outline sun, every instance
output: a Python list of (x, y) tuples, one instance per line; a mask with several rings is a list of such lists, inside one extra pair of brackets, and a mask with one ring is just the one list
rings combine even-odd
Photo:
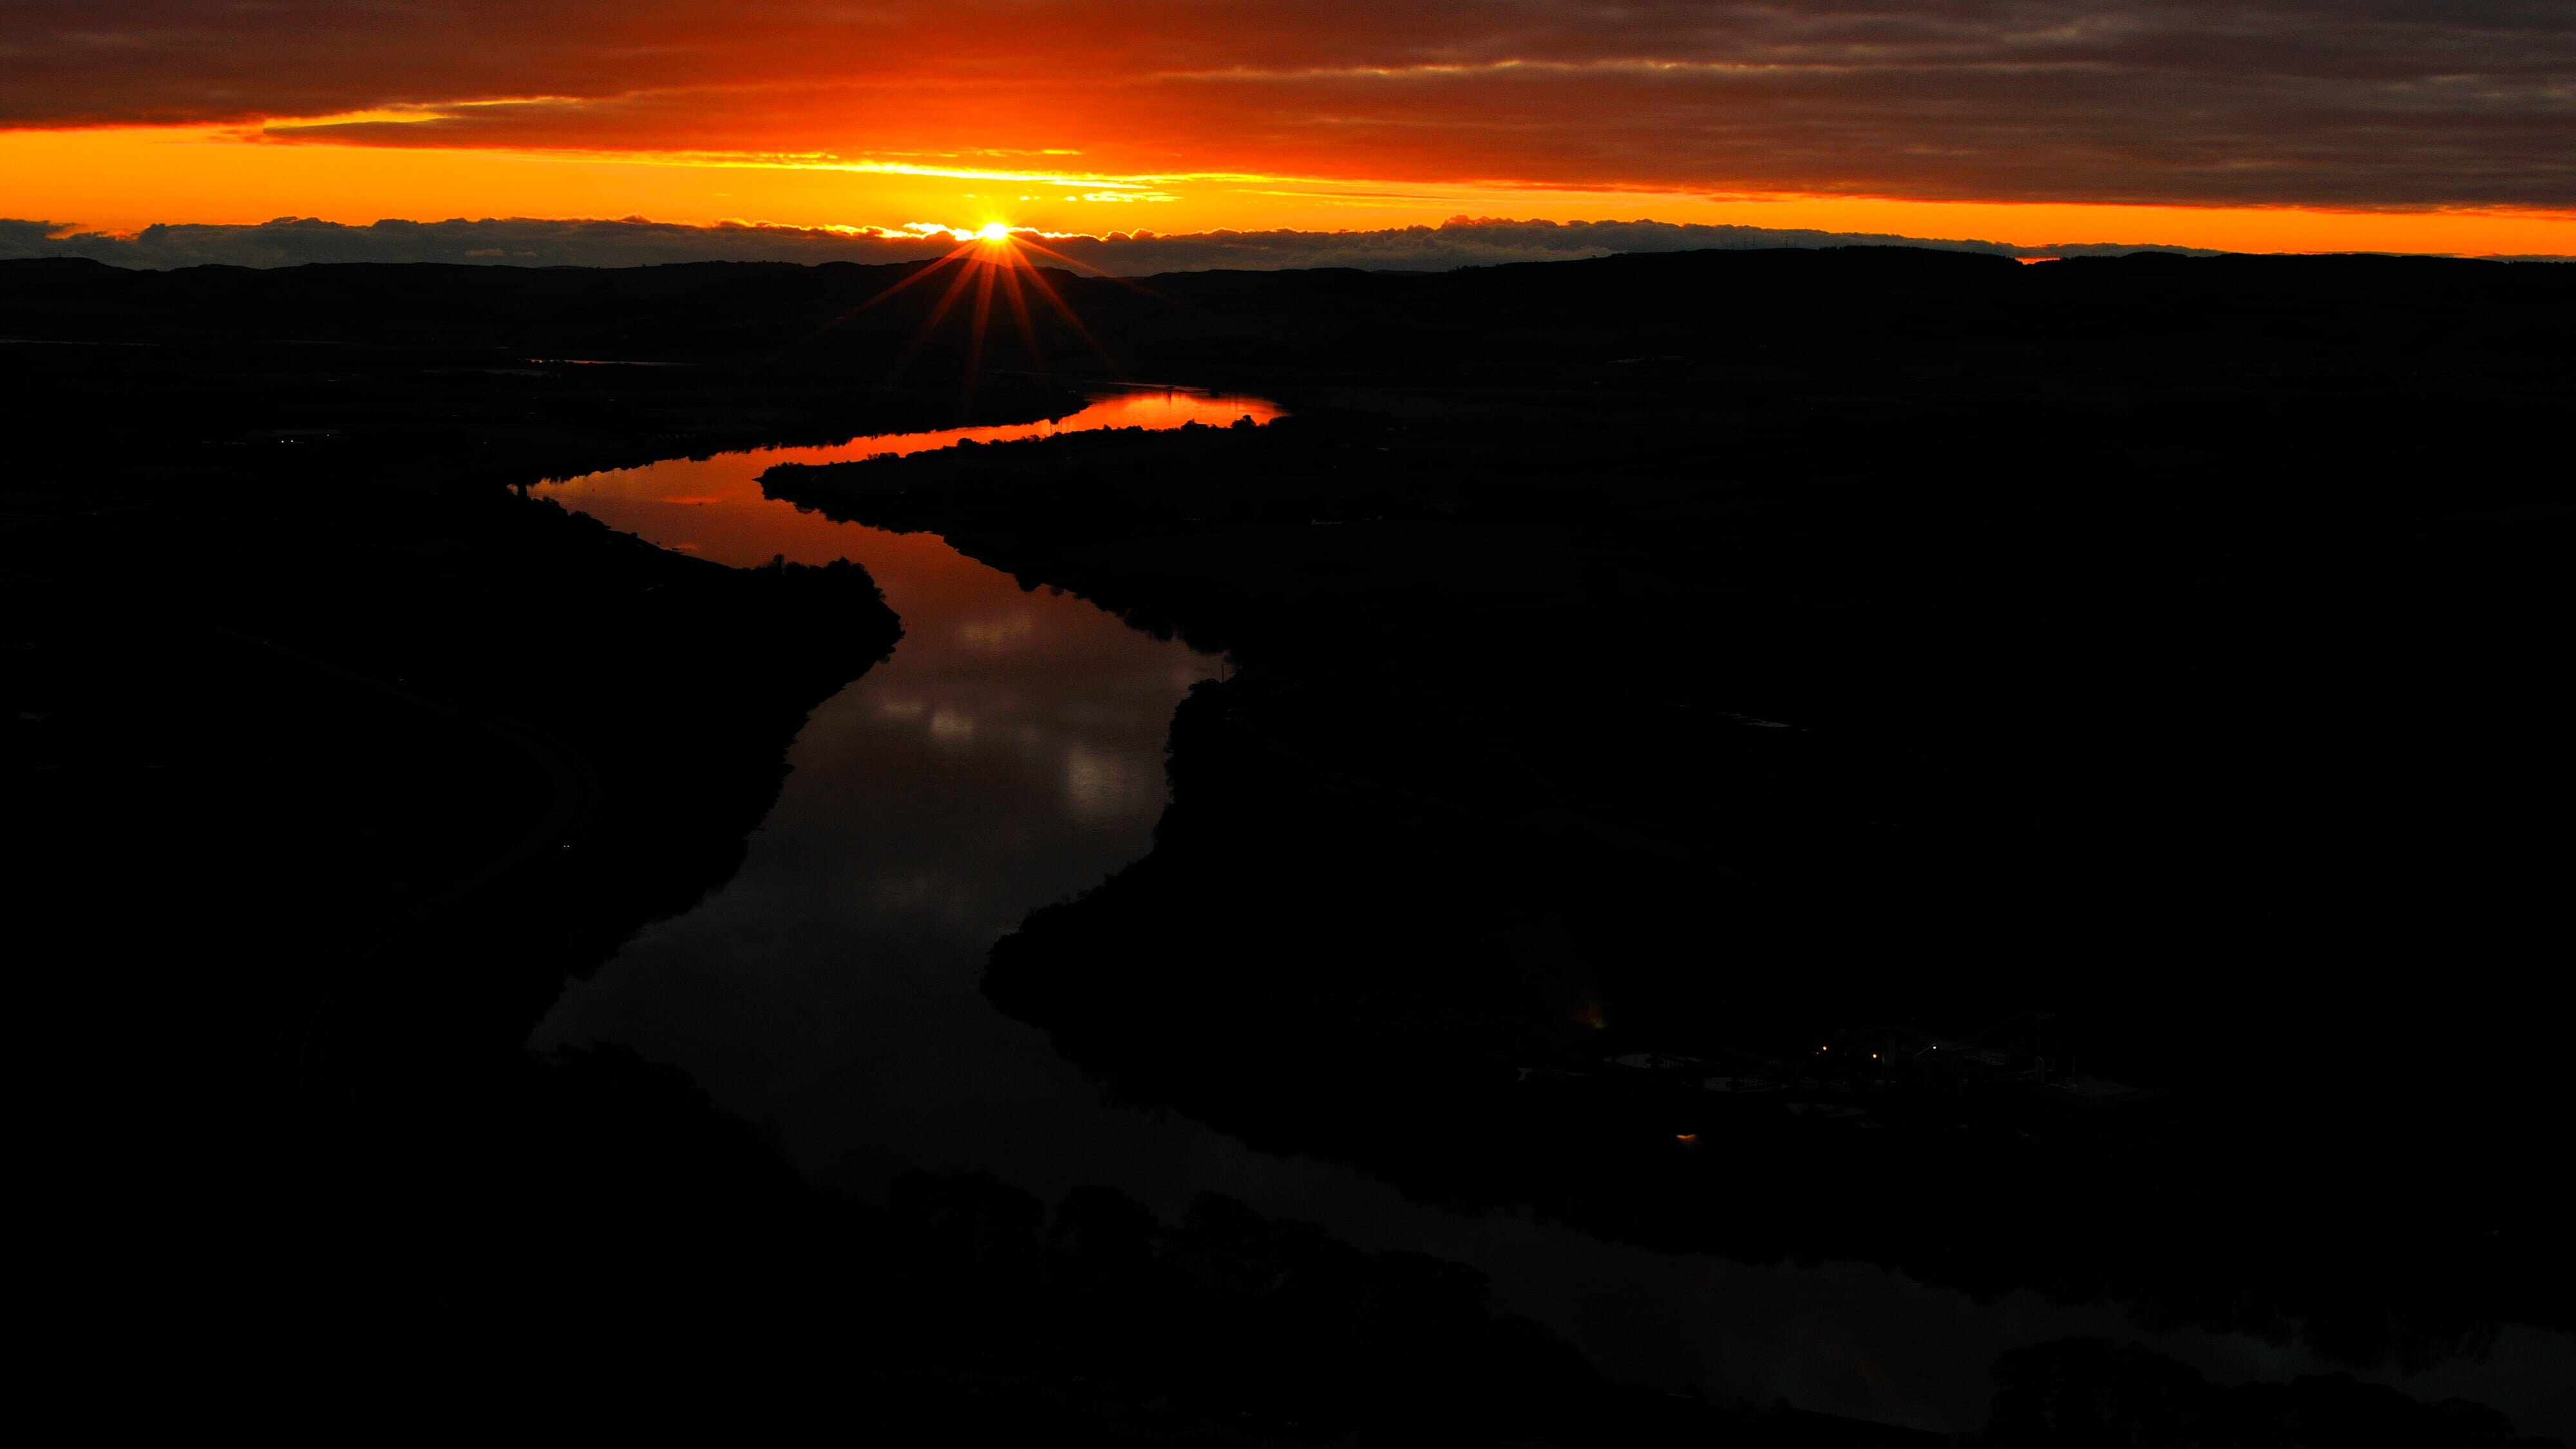
[(1032, 254), (1106, 277), (1097, 267), (1050, 248), (1036, 238), (1045, 233), (1016, 231), (1008, 222), (991, 221), (970, 229), (944, 228), (955, 244), (945, 255), (913, 269), (874, 296), (825, 323), (809, 336), (817, 336), (911, 288), (946, 273), (947, 282), (902, 357), (907, 361), (971, 289), (972, 298), (960, 411), (971, 400), (986, 335), (997, 298), (1017, 325), (1031, 364), (1044, 374), (1031, 300), (1041, 301), (1114, 372), (1117, 367), (1039, 267)]

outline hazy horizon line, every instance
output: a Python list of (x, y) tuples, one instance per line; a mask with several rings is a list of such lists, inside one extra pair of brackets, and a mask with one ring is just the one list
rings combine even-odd
[[(266, 268), (332, 262), (414, 262), (538, 266), (636, 266), (692, 261), (895, 262), (936, 258), (956, 246), (962, 234), (928, 225), (906, 230), (811, 227), (733, 220), (709, 224), (674, 223), (629, 216), (616, 219), (497, 217), (424, 221), (390, 217), (362, 225), (291, 216), (257, 223), (155, 223), (130, 233), (79, 229), (77, 223), (0, 218), (0, 259), (72, 255), (128, 268), (161, 270), (209, 264)], [(1375, 229), (1066, 233), (1017, 228), (1081, 265), (1115, 275), (1218, 269), (1268, 270), (1327, 267), (1418, 271), (1659, 251), (1897, 245), (2030, 258), (2153, 251), (2211, 257), (2217, 250), (2152, 243), (2069, 243), (2034, 246), (1988, 240), (1633, 219), (1567, 222), (1460, 216), (1441, 223)]]
[[(707, 261), (892, 263), (936, 258), (957, 246), (966, 233), (924, 224), (904, 230), (793, 226), (763, 222), (673, 223), (632, 216), (614, 219), (493, 218), (420, 221), (390, 217), (362, 225), (291, 216), (257, 223), (155, 223), (131, 233), (79, 230), (76, 223), (0, 218), (0, 259), (79, 256), (119, 267), (160, 271), (207, 264), (263, 268), (340, 263), (625, 267)], [(2229, 254), (2219, 249), (2146, 242), (2069, 242), (2029, 245), (1978, 239), (1637, 220), (1559, 221), (1458, 216), (1445, 222), (1368, 230), (1228, 229), (1175, 233), (1113, 231), (1105, 235), (1015, 228), (1080, 267), (1120, 276), (1221, 269), (1254, 270), (1343, 267), (1383, 271), (1444, 271), (1465, 267), (1670, 251), (1899, 246), (1999, 255), (2024, 260), (2152, 252), (2201, 258)], [(2492, 260), (2566, 262), (2559, 256), (2489, 256)], [(2389, 255), (2458, 256), (2454, 253), (2385, 253)]]

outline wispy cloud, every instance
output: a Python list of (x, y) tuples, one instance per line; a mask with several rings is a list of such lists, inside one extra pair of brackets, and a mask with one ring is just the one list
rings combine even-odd
[(1078, 151), (1101, 176), (1204, 172), (1951, 199), (2392, 207), (2505, 206), (2576, 209), (2576, 11), (2564, 0), (1452, 0), (1145, 0), (1112, 8), (1065, 0), (462, 0), (355, 6), (336, 0), (18, 0), (0, 12), (0, 126), (357, 118), (272, 135), (370, 144), (853, 157)]

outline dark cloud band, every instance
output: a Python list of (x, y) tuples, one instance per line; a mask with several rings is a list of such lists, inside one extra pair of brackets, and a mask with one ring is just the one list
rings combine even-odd
[(0, 13), (0, 126), (263, 119), (419, 108), (329, 135), (366, 144), (970, 154), (980, 149), (1073, 148), (1087, 172), (1207, 171), (1969, 199), (2576, 209), (2576, 7), (2563, 0), (1484, 0), (1148, 0), (1113, 7), (1059, 0), (448, 0), (360, 6), (331, 0), (18, 0)]
[[(72, 231), (39, 221), (0, 221), (0, 259), (74, 255), (125, 267), (170, 268), (208, 264), (259, 267), (346, 262), (625, 266), (713, 260), (877, 263), (922, 259), (944, 254), (951, 242), (772, 226), (688, 226), (641, 221), (459, 220), (425, 223), (395, 220), (357, 227), (310, 219), (281, 219), (259, 225), (156, 225), (130, 237)], [(1122, 275), (1228, 268), (1355, 267), (1379, 270), (1444, 270), (1464, 266), (1582, 258), (1624, 252), (1900, 244), (2022, 255), (2062, 255), (2134, 249), (2106, 243), (2034, 248), (1971, 240), (1940, 240), (1732, 226), (1680, 225), (1647, 221), (1574, 223), (1461, 219), (1446, 224), (1356, 232), (1267, 231), (1047, 239), (1049, 247), (1101, 271)]]

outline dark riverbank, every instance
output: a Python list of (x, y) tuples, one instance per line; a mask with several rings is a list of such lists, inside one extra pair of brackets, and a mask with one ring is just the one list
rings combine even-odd
[(10, 728), (13, 825), (44, 845), (36, 887), (38, 1071), (60, 1088), (43, 1131), (65, 1154), (50, 1200), (82, 1375), (111, 1381), (97, 1399), (116, 1439), (447, 1438), (502, 1419), (580, 1422), (586, 1369), (570, 1367), (550, 1339), (580, 1330), (531, 1306), (482, 1225), (454, 1217), (458, 1174), (413, 1141), (425, 1101), (447, 1115), (450, 1138), (481, 1120), (476, 1075), (508, 1071), (527, 1028), (571, 974), (591, 970), (644, 921), (682, 909), (727, 875), (780, 785), (782, 753), (809, 709), (893, 645), (898, 626), (862, 570), (732, 571), (664, 552), (485, 483), (451, 486), (363, 444), (313, 468), (137, 429), (123, 457), (103, 429), (74, 431), (104, 451), (36, 459), (11, 488)]
[(1551, 296), (1506, 272), (1445, 279), (1412, 311), (1390, 281), (1364, 320), (1234, 322), (1228, 356), (1264, 387), (1352, 379), (1261, 431), (1070, 438), (771, 475), (773, 492), (879, 526), (931, 528), (996, 566), (1072, 588), (1246, 664), (1182, 710), (1158, 852), (1082, 902), (1040, 913), (995, 952), (989, 992), (1138, 1098), (1171, 1102), (1271, 1146), (1341, 1154), (1441, 1196), (1521, 1200), (1609, 1233), (1742, 1255), (1856, 1256), (1964, 1287), (2142, 1300), (2176, 1321), (2286, 1335), (2363, 1364), (2453, 1352), (2495, 1318), (2565, 1325), (2571, 1298), (2563, 1077), (2535, 1023), (2563, 984), (2567, 686), (2567, 499), (2551, 460), (2576, 391), (2542, 320), (2572, 315), (2564, 273), (2366, 262), (2107, 263), (2050, 275), (1894, 258), (1618, 259)]
[[(1295, 427), (995, 448), (778, 486), (916, 527), (1244, 658), (1175, 724), (1176, 804), (1154, 858), (1005, 947), (993, 988), (1125, 1090), (1467, 1199), (1514, 1197), (1643, 1240), (1847, 1253), (1967, 1284), (2159, 1296), (2192, 1320), (2319, 1330), (2350, 1356), (2438, 1351), (2496, 1317), (2564, 1322), (2563, 1145), (2535, 997), (2564, 960), (2546, 886), (2559, 839), (2549, 453), (2567, 398), (2553, 283), (2363, 290), (2325, 263), (2280, 309), (2242, 315), (2242, 288), (2167, 317), (2161, 353), (2060, 317), (2069, 282), (1855, 258), (1792, 277), (1531, 269), (1470, 279), (1176, 279), (1161, 298), (1073, 288), (1122, 362), (1291, 388)], [(1364, 1257), (1218, 1205), (1158, 1229), (1101, 1195), (1056, 1216), (991, 1183), (911, 1181), (882, 1214), (821, 1195), (668, 1072), (611, 1054), (532, 1063), (516, 1037), (559, 980), (729, 873), (799, 718), (893, 638), (863, 574), (718, 570), (584, 526), (496, 486), (677, 451), (956, 421), (953, 373), (886, 385), (917, 316), (823, 332), (847, 352), (806, 363), (792, 349), (881, 277), (719, 268), (484, 284), (326, 269), (222, 313), (223, 276), (137, 283), (85, 347), (4, 349), (58, 439), (12, 485), (17, 716), (58, 912), (82, 926), (63, 1020), (116, 1020), (119, 1045), (67, 1042), (106, 1245), (85, 1259), (145, 1417), (191, 1439), (220, 1419), (245, 1432), (446, 1436), (505, 1418), (615, 1440), (874, 1424), (1109, 1439), (1789, 1437), (1857, 1431), (1710, 1411), (1600, 1384), (1433, 1265)], [(2279, 1423), (2155, 1368), (2069, 1354), (2020, 1364), (2020, 1424), (2150, 1383), (2194, 1423)], [(1795, 1054), (1943, 1041), (1994, 1052), (1986, 1077), (1842, 1072)], [(2408, 1442), (2490, 1442), (2488, 1420), (2413, 1421), (2365, 1391), (2365, 1415)], [(85, 300), (46, 281), (0, 332), (78, 332)], [(975, 391), (981, 416), (1040, 416), (1061, 394), (993, 376)], [(417, 348), (313, 348), (374, 316), (434, 333)], [(1748, 352), (1712, 316), (1772, 326), (1804, 302), (1815, 323)], [(2157, 1095), (2077, 1108), (2083, 1078)], [(2190, 875), (2204, 857), (2238, 871), (2233, 895)]]
[[(29, 895), (45, 953), (29, 1021), (114, 1025), (56, 1034), (33, 1056), (63, 1093), (38, 1124), (50, 1150), (68, 1371), (97, 1388), (100, 1436), (121, 1442), (450, 1442), (504, 1425), (546, 1441), (699, 1443), (871, 1430), (1083, 1441), (1324, 1442), (1356, 1430), (1401, 1441), (1653, 1442), (1723, 1421), (1706, 1408), (1608, 1384), (1540, 1332), (1487, 1314), (1472, 1274), (1358, 1253), (1218, 1200), (1166, 1231), (1106, 1191), (1083, 1198), (1041, 1238), (1035, 1204), (986, 1179), (916, 1180), (885, 1209), (817, 1190), (677, 1073), (608, 1049), (537, 1061), (519, 1043), (564, 982), (729, 876), (778, 789), (785, 748), (811, 707), (886, 653), (899, 629), (864, 570), (837, 566), (730, 569), (660, 550), (498, 485), (729, 440), (956, 422), (956, 393), (823, 368), (748, 381), (718, 365), (605, 370), (518, 357), (507, 305), (421, 345), (310, 352), (272, 335), (317, 317), (364, 331), (324, 301), (219, 323), (146, 308), (153, 335), (6, 347), (12, 388), (51, 422), (11, 477), (11, 794), (19, 828), (48, 847)], [(1042, 417), (1063, 394), (1002, 381), (981, 390), (984, 419)], [(65, 315), (40, 278), (11, 331)], [(756, 392), (771, 411), (746, 420), (728, 399)]]

